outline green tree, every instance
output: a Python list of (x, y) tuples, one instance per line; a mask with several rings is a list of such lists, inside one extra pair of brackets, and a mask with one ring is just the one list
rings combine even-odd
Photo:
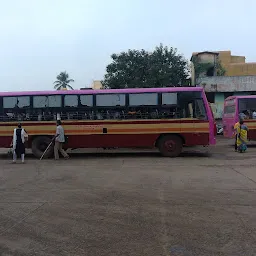
[(180, 86), (187, 84), (188, 72), (188, 63), (182, 55), (177, 54), (177, 49), (165, 47), (161, 44), (157, 47), (156, 47), (152, 53), (144, 50), (129, 50), (126, 52), (122, 52), (119, 54), (111, 54), (112, 62), (106, 68), (106, 74), (102, 83), (105, 88), (134, 88), (157, 87), (167, 87)]
[(64, 89), (68, 89), (68, 88), (72, 90), (73, 90), (73, 88), (70, 84), (71, 82), (75, 82), (74, 81), (73, 79), (69, 79), (69, 76), (67, 72), (65, 71), (63, 72), (62, 72), (57, 76), (57, 80), (54, 83), (54, 89), (59, 90)]

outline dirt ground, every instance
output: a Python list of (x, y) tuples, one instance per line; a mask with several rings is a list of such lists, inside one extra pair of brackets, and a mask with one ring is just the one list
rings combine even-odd
[(71, 154), (71, 160), (46, 160), (40, 161), (28, 155), (26, 164), (12, 165), (3, 152), (0, 159), (0, 256), (36, 255), (49, 256), (55, 255), (76, 256), (104, 255), (109, 256), (123, 255), (172, 256), (210, 256), (214, 255), (243, 256), (256, 255), (256, 147), (251, 146), (245, 154), (236, 153), (231, 146), (232, 142), (219, 137), (217, 146), (209, 148), (187, 148), (180, 158), (162, 158), (156, 151), (142, 153), (117, 150), (105, 151), (95, 150), (90, 153)]

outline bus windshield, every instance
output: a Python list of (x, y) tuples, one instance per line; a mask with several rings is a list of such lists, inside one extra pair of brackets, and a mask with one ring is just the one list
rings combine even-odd
[(234, 117), (235, 115), (236, 109), (235, 100), (233, 99), (231, 100), (229, 100), (225, 101), (224, 110), (223, 116), (226, 117)]

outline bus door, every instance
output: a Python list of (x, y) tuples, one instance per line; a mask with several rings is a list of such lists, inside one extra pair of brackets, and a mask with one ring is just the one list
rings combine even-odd
[(203, 99), (201, 96), (201, 92), (183, 92), (180, 98), (181, 114), (181, 134), (184, 130), (186, 133), (186, 144), (191, 145), (208, 144), (209, 140), (209, 124), (207, 116), (206, 108), (205, 108)]
[(233, 98), (232, 100), (229, 100), (225, 101), (224, 107), (224, 111), (222, 120), (223, 124), (223, 133), (224, 137), (231, 138), (233, 137), (234, 131), (234, 124), (235, 124), (237, 120), (236, 115), (236, 102)]
[(195, 136), (200, 142), (200, 144), (208, 144), (209, 142), (209, 122), (208, 118), (207, 111), (205, 104), (203, 98), (197, 98), (193, 100), (193, 112), (194, 128), (194, 132)]

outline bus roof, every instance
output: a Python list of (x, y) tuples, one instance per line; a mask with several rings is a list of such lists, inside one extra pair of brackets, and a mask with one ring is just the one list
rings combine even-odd
[(238, 99), (249, 98), (256, 98), (256, 95), (243, 95), (239, 96), (230, 96), (225, 99), (226, 100)]
[(95, 90), (91, 89), (85, 90), (61, 90), (41, 91), (28, 91), (8, 92), (0, 92), (0, 96), (20, 96), (29, 95), (27, 96), (34, 95), (51, 95), (80, 94), (94, 94), (123, 93), (133, 93), (162, 92), (170, 92), (191, 91), (203, 91), (203, 87), (166, 87), (164, 88), (144, 88), (124, 89), (109, 89)]

